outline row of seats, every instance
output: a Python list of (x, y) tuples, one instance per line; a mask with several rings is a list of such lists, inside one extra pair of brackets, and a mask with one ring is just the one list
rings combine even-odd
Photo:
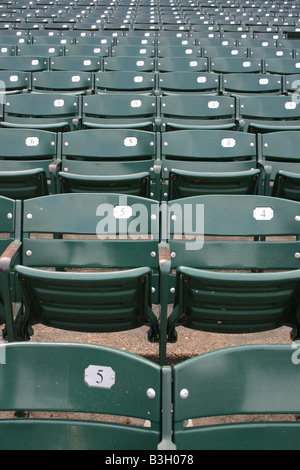
[[(151, 450), (151, 465), (155, 462), (177, 462), (195, 465), (199, 460), (195, 450), (265, 450), (296, 450), (299, 446), (299, 423), (286, 420), (263, 422), (263, 418), (241, 424), (233, 423), (192, 427), (187, 427), (185, 423), (192, 418), (203, 418), (234, 414), (272, 413), (278, 415), (285, 413), (300, 413), (299, 394), (294, 392), (300, 385), (297, 370), (299, 352), (288, 346), (268, 345), (236, 347), (205, 354), (176, 365), (161, 367), (145, 359), (120, 351), (93, 345), (77, 344), (18, 344), (0, 345), (0, 377), (1, 383), (0, 408), (6, 410), (28, 410), (37, 416), (37, 411), (81, 413), (84, 418), (54, 419), (37, 417), (0, 420), (1, 443), (1, 450), (114, 450)], [(122, 462), (122, 453), (114, 456), (105, 456), (105, 462)], [(108, 422), (100, 419), (103, 414), (120, 417), (118, 422)], [(98, 418), (93, 421), (89, 420), (84, 413), (91, 413)], [(151, 427), (140, 425), (146, 422), (151, 422)], [(142, 460), (150, 460), (145, 452)], [(180, 455), (173, 453), (176, 449), (182, 451)]]
[(33, 325), (38, 324), (65, 330), (99, 333), (130, 330), (148, 325), (148, 341), (159, 343), (159, 362), (166, 364), (168, 342), (176, 342), (179, 326), (214, 333), (251, 333), (272, 330), (284, 326), (291, 327), (291, 339), (299, 339), (299, 324), (298, 301), (300, 289), (299, 248), (299, 201), (255, 195), (213, 195), (188, 197), (165, 203), (135, 196), (112, 193), (77, 193), (52, 195), (20, 201), (1, 197), (1, 252), (0, 263), (2, 298), (0, 317), (5, 326), (4, 336), (9, 342), (30, 339)]
[[(94, 72), (66, 70), (37, 72), (9, 71), (0, 71), (0, 83), (2, 83), (2, 93), (8, 94), (24, 92), (54, 92), (78, 94), (84, 94), (135, 92), (144, 94), (159, 95), (190, 93), (206, 93), (220, 95), (239, 95), (268, 94), (286, 95), (298, 92), (300, 81), (300, 73), (287, 76), (283, 75), (260, 73), (235, 73), (221, 74), (212, 72), (180, 71), (154, 73), (141, 71), (108, 71)], [(88, 60), (82, 60), (83, 68), (88, 69), (94, 67), (95, 63)], [(63, 68), (67, 68), (69, 63), (64, 63)], [(168, 60), (166, 65), (171, 65)]]
[(161, 136), (152, 132), (132, 129), (89, 129), (61, 134), (33, 129), (2, 129), (0, 131), (0, 195), (14, 199), (26, 199), (50, 194), (84, 192), (116, 192), (120, 194), (135, 195), (160, 201), (171, 200), (195, 195), (214, 194), (251, 194), (270, 195), (282, 198), (300, 200), (299, 157), (300, 131), (282, 131), (256, 135), (228, 130), (182, 130), (166, 133)]

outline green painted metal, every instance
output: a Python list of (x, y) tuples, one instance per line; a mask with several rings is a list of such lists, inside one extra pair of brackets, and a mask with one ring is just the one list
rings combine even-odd
[(237, 57), (217, 57), (211, 59), (210, 66), (212, 71), (216, 73), (225, 73), (223, 74), (232, 73), (258, 73), (262, 72), (262, 61), (258, 59), (245, 58)]
[(145, 197), (150, 197), (158, 201), (160, 194), (160, 162), (156, 160), (157, 156), (157, 149), (156, 134), (148, 131), (116, 129), (86, 129), (86, 130), (70, 132), (64, 135), (62, 141), (62, 153), (61, 170), (58, 175), (61, 192), (110, 192), (135, 195)]
[(61, 93), (29, 93), (15, 95), (11, 95), (4, 106), (4, 114), (1, 123), (2, 127), (39, 129), (43, 130), (56, 131), (74, 130), (78, 126), (79, 108), (78, 97)]
[(83, 128), (95, 128), (110, 129), (115, 128), (147, 130), (152, 132), (156, 130), (156, 118), (157, 108), (156, 97), (143, 94), (125, 93), (117, 93), (115, 94), (100, 94), (83, 97), (83, 101), (82, 124)]
[(259, 159), (261, 163), (266, 169), (267, 179), (265, 188), (266, 194), (295, 200), (299, 200), (299, 158), (300, 132), (278, 131), (280, 132), (273, 132), (261, 135), (259, 140), (260, 146)]
[(157, 64), (158, 72), (175, 72), (179, 71), (200, 72), (208, 72), (208, 60), (205, 58), (201, 58), (197, 57), (193, 58), (181, 57), (163, 57), (158, 59)]
[(219, 94), (219, 75), (217, 74), (205, 72), (201, 73), (192, 71), (188, 72), (178, 71), (174, 72), (159, 73), (159, 90), (160, 94), (168, 95), (169, 94), (196, 93), (202, 93)]
[(148, 57), (144, 57), (136, 56), (138, 57), (130, 56), (117, 56), (115, 57), (105, 57), (103, 61), (103, 65), (104, 71), (128, 71), (151, 72), (155, 72), (155, 59)]
[[(29, 419), (23, 418), (4, 420), (0, 423), (1, 449), (5, 449), (98, 450), (156, 449), (165, 433), (163, 422), (170, 423), (171, 407), (161, 412), (162, 394), (162, 375), (160, 366), (138, 356), (118, 350), (99, 346), (79, 344), (31, 343), (0, 345), (1, 360), (0, 369), (0, 410), (30, 411), (73, 412), (82, 413), (82, 419)], [(110, 388), (98, 388), (105, 373), (102, 367), (110, 367), (115, 379)], [(91, 365), (98, 366), (99, 370), (96, 379), (89, 378)], [(111, 416), (111, 422), (103, 422), (102, 414)], [(124, 416), (132, 419), (133, 425), (124, 424)], [(151, 421), (151, 427), (143, 427), (145, 420)], [(95, 420), (86, 417), (84, 413), (92, 413)], [(141, 420), (134, 425), (134, 418)], [(89, 386), (90, 379), (95, 386)], [(120, 417), (119, 423), (115, 417)]]
[(227, 74), (223, 76), (222, 85), (222, 92), (226, 94), (235, 95), (250, 95), (270, 93), (278, 94), (282, 94), (282, 77), (279, 75), (262, 74), (258, 73), (238, 74), (232, 73), (234, 74)]
[(101, 72), (95, 73), (95, 93), (129, 92), (129, 93), (136, 92), (141, 93), (154, 94), (156, 83), (155, 74), (150, 72), (124, 71), (105, 71)]
[(191, 96), (187, 94), (183, 95), (161, 96), (161, 130), (164, 132), (172, 130), (188, 129), (209, 130), (219, 130), (223, 129), (236, 130), (235, 111), (235, 100), (231, 97), (221, 96), (199, 95)]
[[(149, 339), (156, 342), (159, 338), (158, 322), (151, 305), (159, 303), (158, 277), (159, 203), (145, 198), (115, 194), (89, 193), (73, 194), (47, 196), (24, 201), (23, 222), (22, 265), (17, 265), (15, 269), (25, 305), (25, 319), (29, 326), (37, 322), (58, 328), (80, 331), (98, 332), (121, 331), (139, 327), (146, 324), (150, 326)], [(122, 218), (122, 211), (133, 211), (127, 216)]]
[(0, 131), (0, 139), (2, 143), (0, 150), (0, 194), (14, 199), (24, 199), (48, 194), (56, 191), (55, 180), (52, 175), (51, 166), (56, 166), (59, 149), (59, 135), (53, 132), (48, 131), (24, 129), (8, 129), (2, 128)]
[(45, 71), (42, 73), (38, 72), (32, 74), (32, 92), (43, 92), (41, 93), (51, 92), (79, 94), (91, 93), (93, 84), (91, 73), (84, 71), (79, 71)]
[(163, 133), (162, 138), (162, 186), (163, 199), (171, 200), (194, 195), (209, 194), (256, 194), (261, 189), (263, 182), (263, 177), (257, 164), (257, 149), (255, 136), (241, 132), (216, 130), (207, 131), (199, 130), (180, 130), (176, 131)]
[[(172, 312), (168, 319), (168, 336), (171, 341), (176, 340), (176, 326), (180, 324), (192, 329), (225, 333), (246, 333), (270, 330), (286, 325), (292, 328), (292, 337), (299, 337), (299, 311), (300, 277), (298, 252), (299, 248), (299, 213), (300, 207), (298, 202), (264, 196), (243, 195), (239, 196), (220, 195), (218, 196), (202, 196), (180, 199), (169, 203), (168, 226), (169, 232), (170, 268), (170, 279), (174, 278), (171, 272), (176, 269), (176, 283), (174, 279), (175, 296)], [(203, 238), (196, 240), (191, 238), (196, 233)], [(172, 302), (171, 295), (168, 302)]]
[(300, 407), (299, 394), (294, 392), (300, 387), (300, 377), (297, 362), (293, 362), (293, 354), (299, 354), (288, 345), (251, 345), (230, 348), (211, 352), (188, 360), (174, 366), (174, 441), (178, 450), (272, 450), (299, 449), (299, 423), (275, 420), (265, 422), (262, 416), (257, 420), (236, 424), (232, 423), (204, 425), (199, 424), (192, 427), (184, 427), (184, 420), (205, 417), (212, 417), (223, 416), (236, 415), (298, 414)]
[(239, 116), (239, 129), (246, 132), (265, 133), (279, 131), (299, 131), (300, 127), (300, 116), (298, 106), (291, 96), (262, 96), (256, 97), (240, 97), (238, 107), (237, 105)]
[(93, 56), (58, 56), (56, 57), (51, 57), (50, 62), (50, 69), (54, 71), (72, 71), (77, 70), (75, 71), (95, 72), (100, 71), (102, 62), (101, 58)]
[(17, 71), (25, 71), (29, 72), (36, 71), (44, 71), (48, 69), (48, 61), (47, 57), (42, 57), (33, 55), (31, 56), (4, 56), (0, 57), (0, 70)]

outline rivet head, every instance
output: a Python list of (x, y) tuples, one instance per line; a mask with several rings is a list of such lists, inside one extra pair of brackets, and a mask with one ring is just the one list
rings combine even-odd
[(156, 218), (157, 218), (155, 214), (152, 214), (151, 216), (151, 220), (156, 220)]
[(175, 289), (173, 286), (170, 290), (170, 293), (175, 293)]
[(177, 218), (176, 215), (172, 215), (171, 218), (174, 222)]
[(156, 252), (152, 251), (151, 253), (151, 257), (154, 257), (152, 258), (156, 257)]
[(28, 257), (32, 255), (32, 251), (31, 250), (27, 250), (26, 252), (26, 256), (28, 256)]
[(171, 253), (171, 258), (175, 258), (176, 257), (176, 253), (174, 252)]
[(153, 388), (149, 388), (148, 390), (147, 388), (146, 394), (149, 399), (154, 399), (156, 395), (156, 393), (154, 389)]
[(152, 294), (153, 293), (155, 293), (155, 288), (153, 286), (151, 289)]
[(296, 252), (294, 256), (295, 256), (296, 259), (300, 259), (300, 253), (298, 252)]
[(33, 218), (32, 214), (30, 213), (29, 212), (26, 216), (27, 219), (30, 220)]
[(12, 219), (13, 215), (12, 217), (12, 213), (8, 213), (7, 216), (8, 219)]
[(298, 214), (296, 217), (295, 215), (295, 220), (298, 221), (300, 221), (300, 217)]
[(183, 399), (187, 399), (189, 395), (189, 391), (186, 389), (182, 389), (180, 392), (180, 397)]

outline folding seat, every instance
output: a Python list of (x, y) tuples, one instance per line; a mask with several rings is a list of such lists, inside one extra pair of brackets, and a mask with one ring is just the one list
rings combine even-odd
[[(15, 277), (13, 273), (13, 268), (15, 263), (20, 264), (21, 230), (21, 202), (1, 195), (0, 198), (1, 229), (0, 242), (0, 277), (1, 281), (0, 288), (0, 325), (4, 325), (2, 332), (2, 338), (11, 340), (14, 336), (13, 331), (13, 326), (10, 318), (17, 315), (21, 308), (21, 300), (17, 291), (15, 283)], [(23, 325), (21, 321), (18, 328), (22, 329)], [(25, 330), (23, 336), (26, 336)]]
[(236, 39), (230, 38), (202, 38), (200, 37), (196, 39), (198, 45), (205, 48), (208, 47), (218, 47), (225, 46), (232, 47), (232, 48), (237, 46), (237, 42)]
[(28, 72), (19, 71), (15, 71), (1, 70), (0, 73), (0, 80), (4, 85), (5, 88), (1, 89), (1, 93), (5, 93), (6, 94), (26, 92), (29, 91), (30, 85), (30, 76)]
[(76, 45), (78, 44), (74, 45), (66, 46), (64, 51), (64, 55), (67, 56), (79, 56), (94, 57), (92, 56), (101, 57), (107, 57), (109, 54), (109, 46), (104, 45), (104, 46), (98, 45), (100, 46), (87, 44), (81, 45)]
[(179, 199), (169, 202), (164, 214), (163, 226), (165, 231), (162, 237), (161, 252), (161, 336), (164, 337), (165, 323), (168, 341), (176, 341), (178, 325), (191, 329), (222, 334), (236, 334), (269, 331), (285, 326), (291, 329), (291, 339), (299, 339), (298, 301), (300, 292), (299, 247), (299, 202), (262, 195), (207, 195)]
[(246, 132), (265, 133), (275, 131), (282, 131), (286, 130), (291, 131), (300, 130), (300, 110), (295, 100), (289, 96), (261, 96), (245, 97), (243, 96), (239, 98), (238, 113), (239, 129)]
[(132, 71), (151, 72), (155, 72), (155, 59), (148, 57), (141, 57), (127, 56), (129, 57), (121, 56), (116, 57), (105, 57), (103, 63), (103, 67), (104, 71)]
[(111, 51), (111, 56), (114, 57), (142, 57), (151, 58), (155, 57), (155, 50), (154, 46), (150, 45), (151, 46), (137, 45), (115, 45), (117, 46), (112, 46)]
[(259, 153), (259, 159), (262, 165), (266, 168), (267, 182), (265, 190), (266, 194), (278, 197), (300, 201), (300, 185), (299, 156), (300, 132), (294, 132), (285, 131), (265, 134), (261, 135), (261, 149)]
[[(22, 317), (29, 326), (38, 323), (53, 328), (74, 331), (100, 333), (132, 330), (144, 326), (149, 326), (148, 341), (159, 341), (159, 330), (158, 319), (153, 310), (153, 306), (159, 303), (158, 245), (159, 241), (159, 202), (145, 198), (111, 193), (73, 193), (52, 195), (26, 200), (23, 204), (22, 264), (15, 266), (14, 270), (24, 303), (25, 311)], [(19, 321), (17, 316), (14, 321), (15, 330)]]
[(20, 128), (27, 128), (54, 131), (62, 131), (73, 130), (78, 127), (79, 121), (79, 104), (78, 97), (61, 93), (28, 93), (15, 95), (11, 95), (4, 105), (3, 117), (1, 123), (1, 127)]
[(165, 46), (174, 47), (180, 47), (178, 46), (185, 47), (192, 47), (197, 45), (196, 43), (196, 39), (192, 37), (161, 37), (161, 36), (157, 38), (157, 46), (160, 47), (167, 47)]
[(55, 186), (55, 167), (58, 156), (59, 147), (58, 138), (56, 133), (44, 131), (27, 129), (10, 129), (0, 128), (0, 140), (1, 144), (0, 155), (0, 195), (13, 199), (25, 199), (45, 195), (56, 191)]
[[(133, 354), (116, 349), (97, 345), (56, 343), (19, 343), (0, 346), (1, 367), (0, 372), (1, 381), (0, 406), (1, 411), (5, 411), (25, 409), (31, 416), (3, 419), (0, 424), (1, 448), (15, 450), (59, 450), (129, 450), (144, 449), (172, 448), (171, 437), (171, 370), (168, 366), (163, 369), (153, 362)], [(69, 415), (68, 419), (62, 418), (62, 412)], [(151, 423), (149, 427), (144, 426), (146, 421)], [(69, 398), (65, 399), (67, 389)], [(41, 419), (40, 411), (44, 412)], [(38, 400), (36, 394), (38, 388)]]
[(202, 57), (202, 48), (197, 46), (168, 45), (162, 46), (158, 46), (157, 54), (159, 58), (170, 57), (184, 57), (193, 58)]
[(269, 73), (280, 74), (284, 75), (295, 74), (299, 72), (300, 66), (300, 60), (295, 58), (293, 59), (284, 58), (282, 59), (278, 58), (276, 59), (268, 59), (264, 61), (264, 72)]
[[(293, 393), (294, 388), (299, 386), (299, 377), (295, 369), (298, 363), (299, 352), (288, 345), (262, 345), (237, 346), (210, 352), (184, 361), (174, 366), (173, 373), (174, 386), (173, 391), (173, 416), (174, 422), (173, 441), (178, 451), (183, 450), (289, 450), (299, 449), (299, 422), (291, 417), (298, 414), (300, 406), (298, 394)], [(190, 420), (194, 425), (188, 427), (183, 424)], [(195, 418), (206, 418), (206, 423), (202, 421)], [(240, 419), (235, 419), (238, 414)]]
[(258, 59), (245, 58), (237, 57), (218, 57), (216, 58), (212, 58), (210, 63), (211, 71), (218, 73), (262, 73), (262, 61)]
[(60, 56), (64, 55), (64, 47), (60, 45), (50, 45), (46, 44), (42, 45), (35, 44), (27, 45), (29, 44), (25, 45), (18, 45), (16, 50), (18, 56), (36, 56), (43, 57)]
[(92, 74), (88, 72), (76, 71), (45, 71), (32, 74), (32, 92), (40, 92), (44, 93), (49, 92), (53, 92), (77, 94), (86, 94), (92, 92), (93, 85)]
[(163, 58), (158, 58), (157, 65), (158, 72), (174, 72), (178, 71), (183, 72), (208, 72), (208, 58), (188, 57), (165, 57)]
[(194, 95), (183, 94), (184, 95), (161, 96), (161, 130), (165, 131), (185, 129), (211, 130), (232, 129), (236, 129), (235, 110), (235, 98), (223, 96), (198, 95)]
[(83, 96), (82, 124), (83, 128), (100, 128), (105, 129), (113, 128), (118, 129), (123, 128), (156, 131), (157, 100), (155, 96), (143, 94), (125, 93), (107, 93), (88, 96)]
[(299, 98), (300, 80), (300, 70), (299, 73), (295, 74), (289, 75), (284, 76), (284, 83), (285, 93), (293, 95), (299, 104), (298, 96)]
[(293, 54), (293, 49), (274, 47), (254, 47), (250, 49), (249, 53), (249, 57), (253, 58), (266, 59), (271, 59), (282, 58), (291, 59), (294, 57)]
[(12, 45), (8, 45), (4, 43), (5, 44), (0, 44), (0, 57), (13, 56), (17, 55), (16, 54), (16, 47)]
[(16, 46), (19, 44), (31, 44), (31, 38), (27, 36), (11, 36), (6, 33), (7, 34), (0, 34), (0, 44), (10, 45), (12, 46)]
[(203, 47), (203, 57), (209, 57), (213, 59), (218, 58), (234, 57), (237, 58), (244, 58), (244, 59), (248, 57), (248, 49), (245, 47), (241, 47), (235, 46), (237, 47), (223, 46), (215, 47), (213, 46)]
[(115, 92), (131, 92), (154, 94), (156, 89), (156, 77), (154, 73), (148, 72), (124, 71), (102, 71), (94, 74), (94, 84), (96, 93)]
[(64, 46), (71, 45), (75, 44), (75, 38), (71, 37), (62, 37), (61, 35), (51, 36), (38, 36), (34, 35), (32, 38), (32, 44), (41, 45), (48, 45), (49, 47), (52, 45), (59, 45)]
[(244, 74), (229, 73), (222, 77), (222, 94), (239, 95), (271, 94), (277, 94), (279, 95), (283, 93), (283, 89), (282, 76), (278, 75), (262, 74), (258, 73), (248, 74), (242, 73)]
[[(252, 39), (246, 38), (248, 39), (239, 39), (237, 44), (241, 47), (256, 48), (269, 47), (273, 47), (273, 48), (277, 47), (277, 41), (275, 40), (254, 39)], [(279, 46), (283, 48), (293, 48), (288, 45), (288, 43), (285, 47), (283, 44)]]
[(120, 194), (129, 194), (151, 198), (158, 200), (160, 196), (160, 182), (161, 170), (160, 163), (157, 159), (157, 150), (156, 133), (129, 129), (88, 129), (69, 133), (63, 137), (61, 162), (57, 174), (58, 185), (60, 192), (116, 192)]
[(255, 136), (234, 131), (212, 130), (208, 132), (204, 130), (180, 130), (162, 134), (161, 166), (162, 170), (162, 200), (171, 200), (194, 195), (209, 194), (255, 194), (262, 191), (263, 175), (257, 165), (257, 153)]
[(171, 94), (194, 93), (200, 93), (219, 94), (220, 88), (220, 75), (206, 72), (202, 73), (194, 72), (177, 71), (175, 72), (167, 72), (159, 74), (159, 92), (164, 95)]

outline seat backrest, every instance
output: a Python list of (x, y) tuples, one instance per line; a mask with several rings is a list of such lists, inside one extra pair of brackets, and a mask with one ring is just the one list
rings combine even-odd
[(61, 93), (51, 92), (53, 93), (29, 93), (14, 95), (10, 95), (4, 106), (4, 118), (1, 126), (8, 127), (21, 127), (28, 128), (33, 127), (46, 130), (63, 130), (72, 128), (74, 125), (74, 119), (78, 121), (79, 111), (79, 104), (78, 97)]
[[(173, 374), (174, 380), (174, 439), (177, 449), (228, 450), (278, 450), (299, 448), (299, 422), (288, 422), (288, 419), (268, 420), (261, 416), (256, 419), (253, 415), (281, 415), (298, 414), (300, 407), (299, 396), (293, 392), (300, 385), (297, 371), (299, 353), (287, 345), (250, 345), (222, 349), (189, 359), (174, 366)], [(204, 423), (200, 420), (192, 427), (184, 427), (184, 421), (195, 418), (207, 418)], [(251, 421), (245, 416), (234, 423), (234, 417), (228, 415), (252, 415)]]
[(190, 58), (191, 61), (192, 59), (193, 58), (202, 57), (202, 48), (198, 46), (194, 45), (158, 45), (157, 51), (157, 55), (159, 58), (170, 57), (185, 57)]
[(81, 45), (75, 44), (77, 45), (69, 45), (65, 47), (64, 55), (67, 56), (85, 56), (90, 57), (88, 56), (94, 57), (92, 56), (101, 57), (105, 57), (109, 55), (109, 48), (108, 46), (86, 45)]
[[(1, 442), (0, 446), (4, 449), (71, 449), (92, 450), (109, 449), (156, 449), (162, 438), (161, 428), (163, 419), (161, 411), (162, 389), (161, 367), (143, 358), (120, 350), (98, 346), (81, 344), (29, 343), (0, 345), (0, 375), (1, 379), (0, 406), (1, 411), (10, 410), (36, 412), (42, 411), (47, 416), (42, 419), (11, 419), (1, 420), (0, 428)], [(52, 419), (49, 412), (82, 413), (82, 419)], [(145, 420), (152, 422), (150, 428), (143, 427)], [(90, 413), (99, 418), (93, 421), (89, 420)], [(110, 419), (104, 421), (101, 415), (109, 415)], [(134, 427), (126, 422), (134, 422)]]
[(213, 59), (220, 57), (222, 58), (227, 57), (244, 58), (244, 59), (248, 57), (248, 49), (247, 47), (243, 47), (235, 46), (237, 47), (223, 46), (209, 46), (203, 48), (203, 57), (210, 57)]
[[(79, 131), (70, 132), (63, 137), (62, 148), (62, 170), (59, 174), (61, 192), (87, 191), (115, 192), (150, 197), (151, 193), (159, 195), (160, 177), (154, 170), (157, 151), (156, 134), (151, 132), (128, 129), (90, 129)], [(127, 180), (130, 175), (131, 181)], [(73, 174), (77, 176), (76, 181)], [(132, 179), (135, 174), (136, 178)]]
[(211, 129), (235, 129), (235, 98), (223, 96), (197, 95), (179, 94), (178, 95), (166, 96), (161, 96), (161, 110), (162, 130), (167, 131), (171, 129)]
[(125, 56), (119, 56), (117, 57), (105, 57), (103, 61), (103, 69), (106, 71), (133, 71), (154, 72), (155, 70), (155, 59), (149, 57), (129, 56), (123, 57)]
[(240, 129), (257, 132), (269, 132), (277, 130), (299, 130), (300, 120), (300, 110), (292, 96), (270, 96), (248, 97), (240, 96), (238, 108), (239, 109)]
[(17, 71), (25, 71), (29, 72), (36, 71), (43, 71), (48, 69), (48, 60), (46, 56), (42, 57), (32, 55), (30, 56), (17, 56), (9, 57), (11, 56), (4, 57), (0, 57), (0, 70)]
[(298, 73), (300, 68), (300, 60), (296, 58), (269, 58), (264, 60), (264, 71), (267, 73), (272, 73), (286, 75)]
[(156, 97), (144, 94), (124, 93), (116, 93), (114, 94), (100, 94), (83, 97), (82, 123), (83, 127), (122, 128), (134, 128), (153, 131), (156, 125), (157, 101)]
[(129, 92), (154, 93), (156, 84), (155, 79), (155, 74), (150, 72), (124, 71), (105, 71), (101, 72), (95, 73), (95, 92)]
[(264, 59), (270, 59), (283, 58), (292, 59), (293, 57), (293, 49), (286, 48), (272, 47), (252, 47), (249, 53), (249, 57)]
[[(231, 332), (239, 333), (270, 330), (285, 325), (298, 329), (298, 301), (300, 293), (299, 246), (299, 216), (300, 206), (298, 202), (265, 196), (249, 195), (232, 196), (216, 195), (180, 199), (169, 203), (169, 208), (168, 231), (172, 270), (177, 268), (177, 275), (173, 315), (169, 320), (170, 329), (179, 319), (191, 328), (208, 331)], [(193, 224), (189, 223), (194, 213)]]
[(111, 56), (114, 57), (144, 57), (151, 58), (155, 57), (155, 50), (154, 46), (150, 45), (115, 45), (117, 46), (112, 46), (111, 51)]
[(182, 56), (183, 57), (164, 57), (158, 58), (157, 63), (158, 72), (174, 72), (178, 71), (203, 72), (208, 72), (208, 62), (207, 58), (190, 57), (186, 57)]
[(50, 69), (54, 71), (66, 70), (75, 71), (96, 72), (101, 70), (102, 62), (102, 58), (97, 57), (85, 56), (59, 56), (55, 57), (50, 57)]
[(60, 56), (64, 55), (64, 47), (60, 45), (51, 44), (51, 45), (46, 44), (44, 45), (40, 45), (34, 44), (30, 45), (26, 44), (27, 45), (18, 45), (17, 48), (17, 55), (20, 56), (39, 56), (43, 57)]
[(3, 91), (13, 93), (13, 92), (28, 91), (30, 86), (30, 76), (28, 72), (21, 71), (15, 70), (17, 71), (1, 70), (0, 73), (0, 79), (5, 85), (5, 90), (0, 90)]

